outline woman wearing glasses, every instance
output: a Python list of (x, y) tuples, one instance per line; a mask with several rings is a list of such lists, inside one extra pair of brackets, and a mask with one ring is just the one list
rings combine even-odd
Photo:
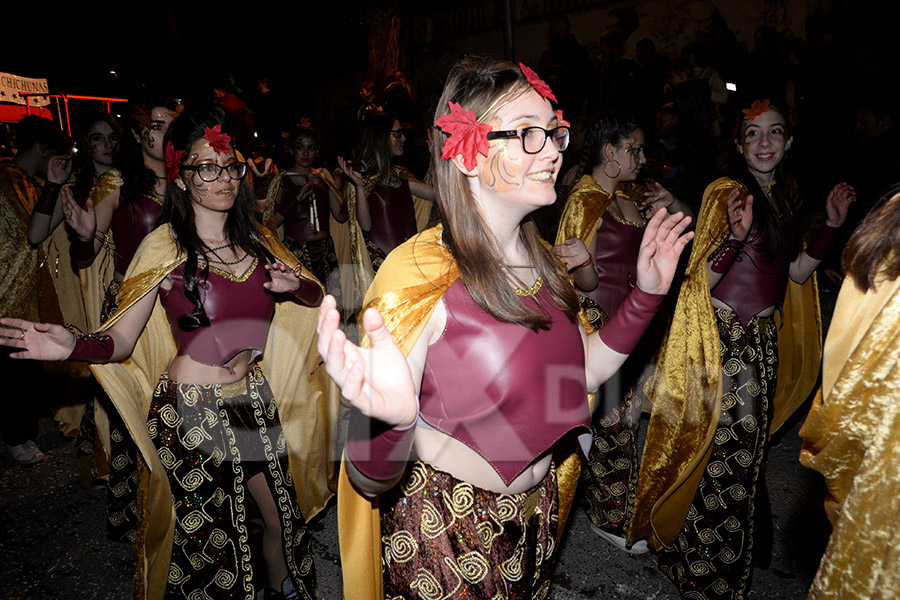
[(340, 330), (334, 300), (327, 296), (320, 311), (318, 348), (327, 369), (354, 408), (339, 489), (339, 517), (345, 589), (359, 590), (359, 597), (426, 598), (468, 594), (486, 598), (543, 598), (548, 594), (559, 536), (563, 530), (579, 473), (578, 439), (589, 438), (590, 413), (586, 394), (614, 372), (630, 352), (670, 282), (679, 254), (692, 235), (682, 233), (690, 219), (659, 214), (647, 226), (636, 287), (599, 337), (584, 319), (566, 272), (527, 216), (556, 200), (554, 185), (570, 135), (551, 106), (552, 92), (529, 68), (489, 59), (468, 58), (453, 67), (437, 108), (432, 156), (441, 226), (428, 229), (397, 248), (386, 260), (367, 295), (363, 321), (364, 349), (350, 342)]
[(434, 192), (430, 185), (418, 181), (410, 171), (393, 161), (404, 154), (405, 134), (395, 116), (381, 112), (367, 112), (361, 124), (356, 164), (337, 158), (341, 168), (349, 178), (344, 187), (344, 198), (351, 221), (350, 230), (350, 248), (357, 271), (358, 294), (357, 305), (387, 255), (396, 247), (424, 228), (430, 215)]
[(138, 541), (138, 583), (147, 598), (237, 597), (252, 600), (264, 581), (269, 587), (266, 598), (315, 598), (316, 587), (304, 516), (311, 517), (328, 499), (328, 451), (338, 404), (323, 373), (315, 370), (313, 313), (306, 307), (320, 304), (322, 287), (266, 229), (255, 224), (253, 193), (245, 179), (247, 164), (237, 161), (222, 108), (198, 109), (177, 119), (166, 134), (165, 154), (169, 183), (160, 226), (148, 235), (135, 254), (119, 292), (120, 308), (94, 335), (79, 334), (61, 326), (3, 318), (2, 343), (22, 350), (13, 356), (43, 360), (84, 360), (95, 363), (94, 371), (132, 433), (147, 467), (142, 476), (142, 535)]
[[(575, 184), (567, 199), (555, 241), (569, 250), (582, 244), (587, 247), (588, 257), (583, 263), (574, 263), (573, 277), (583, 305), (594, 326), (600, 328), (619, 307), (635, 285), (638, 256), (648, 219), (647, 215), (662, 210), (692, 215), (689, 207), (653, 181), (647, 187), (631, 185), (646, 161), (644, 154), (644, 134), (633, 117), (620, 113), (610, 113), (600, 117), (588, 130)], [(592, 427), (593, 441), (583, 476), (585, 487), (585, 505), (593, 531), (621, 549), (634, 553), (647, 552), (646, 542), (642, 540), (626, 549), (625, 541), (638, 475), (637, 431), (642, 407), (641, 396), (635, 394), (644, 367), (652, 354), (652, 345), (646, 342), (633, 354), (620, 372), (623, 397), (615, 399), (611, 407), (599, 407)]]

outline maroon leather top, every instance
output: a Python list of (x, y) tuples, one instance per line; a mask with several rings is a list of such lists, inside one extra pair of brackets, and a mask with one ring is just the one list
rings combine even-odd
[(198, 362), (214, 366), (224, 366), (238, 353), (247, 349), (253, 350), (249, 363), (262, 354), (266, 343), (268, 328), (275, 309), (275, 297), (262, 286), (268, 279), (267, 271), (257, 261), (248, 277), (243, 281), (237, 281), (210, 270), (208, 279), (199, 281), (201, 300), (210, 322), (209, 327), (201, 327), (191, 332), (182, 331), (178, 325), (178, 318), (194, 310), (194, 306), (183, 294), (183, 262), (170, 275), (174, 285), (168, 290), (160, 289), (159, 296), (168, 318), (177, 347), (177, 356), (187, 355)]
[[(302, 198), (297, 197), (303, 186), (294, 183), (287, 175), (280, 180), (284, 194), (283, 199), (278, 208), (279, 213), (284, 217), (284, 235), (289, 238), (299, 243), (303, 243), (310, 235), (320, 232), (328, 232), (330, 228), (330, 199), (329, 190), (325, 184), (319, 181), (308, 195)], [(313, 217), (317, 217), (318, 223), (317, 227)]]
[[(499, 322), (477, 307), (463, 282), (457, 281), (443, 295), (447, 316), (447, 324), (441, 338), (428, 349), (420, 396), (420, 416), (428, 424), (470, 447), (483, 457), (508, 485), (542, 454), (571, 430), (577, 430), (587, 445), (590, 440), (590, 416), (586, 397), (585, 358), (578, 324), (573, 324), (557, 307), (544, 289), (536, 295), (543, 310), (553, 318), (551, 329), (536, 332), (517, 324)], [(523, 300), (538, 308), (534, 298)]]
[(386, 254), (417, 233), (415, 211), (408, 181), (401, 179), (400, 187), (396, 188), (380, 184), (375, 186), (367, 198), (372, 222), (372, 229), (365, 233), (365, 237), (372, 242)]
[(731, 308), (745, 324), (761, 311), (771, 306), (782, 307), (784, 299), (792, 260), (785, 252), (780, 252), (771, 262), (760, 250), (762, 238), (753, 227), (741, 252), (722, 277), (719, 282), (711, 291), (711, 295)]
[(121, 198), (118, 207), (113, 215), (110, 226), (115, 244), (115, 271), (124, 275), (138, 247), (146, 235), (155, 228), (157, 219), (161, 211), (162, 206), (152, 199), (143, 195), (139, 195), (134, 198)]
[(636, 264), (645, 228), (619, 222), (607, 210), (596, 233), (595, 263), (599, 279), (598, 287), (590, 292), (580, 292), (595, 300), (610, 316), (614, 314), (636, 283)]

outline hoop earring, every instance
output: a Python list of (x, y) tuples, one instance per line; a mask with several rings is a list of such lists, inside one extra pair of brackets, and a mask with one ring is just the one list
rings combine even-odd
[[(614, 159), (603, 164), (603, 172), (608, 178), (613, 179), (619, 176), (621, 172), (621, 167), (619, 163)], [(614, 163), (617, 167), (617, 173), (613, 175), (609, 175), (607, 171), (607, 165), (612, 164), (610, 163)]]

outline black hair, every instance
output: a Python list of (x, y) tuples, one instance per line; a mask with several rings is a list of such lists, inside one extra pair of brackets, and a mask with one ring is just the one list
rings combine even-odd
[[(190, 192), (171, 182), (166, 189), (166, 196), (159, 223), (169, 223), (174, 233), (177, 245), (187, 255), (184, 268), (183, 281), (184, 295), (196, 306), (192, 312), (181, 316), (178, 320), (179, 327), (185, 331), (193, 331), (200, 327), (209, 326), (209, 320), (201, 301), (198, 285), (199, 279), (208, 277), (209, 272), (208, 249), (196, 232), (193, 203)], [(234, 247), (266, 261), (274, 260), (263, 243), (255, 224), (255, 197), (247, 179), (242, 179), (233, 206), (228, 212), (226, 223), (227, 238)], [(223, 133), (234, 132), (226, 111), (218, 106), (199, 106), (184, 113), (171, 124), (165, 135), (165, 148), (171, 142), (175, 151), (182, 150), (185, 156), (189, 156), (192, 145), (203, 136), (206, 129), (221, 125)], [(201, 270), (198, 265), (202, 256), (204, 265)]]
[(47, 146), (52, 153), (61, 154), (66, 152), (71, 148), (70, 140), (53, 121), (34, 115), (28, 115), (20, 120), (15, 127), (15, 145), (18, 151), (27, 150), (39, 144)]
[(580, 180), (583, 175), (592, 172), (595, 167), (601, 163), (603, 148), (608, 144), (619, 147), (624, 139), (628, 137), (636, 130), (640, 128), (635, 118), (627, 113), (619, 112), (608, 112), (599, 116), (588, 129), (584, 138), (582, 154), (577, 173), (576, 181)]
[[(75, 157), (74, 181), (72, 185), (75, 195), (79, 202), (86, 200), (96, 180), (99, 176), (91, 159), (89, 150), (90, 146), (89, 134), (91, 129), (96, 123), (103, 122), (107, 123), (115, 134), (119, 134), (119, 149), (128, 144), (123, 133), (123, 127), (117, 118), (104, 109), (98, 109), (89, 115), (76, 137), (76, 145), (79, 151)], [(113, 166), (117, 166), (117, 157), (115, 157)]]
[(388, 112), (371, 111), (366, 113), (360, 125), (359, 140), (357, 151), (358, 157), (368, 166), (369, 174), (376, 170), (382, 182), (387, 183), (392, 175), (394, 158), (391, 153), (390, 144), (390, 137), (394, 122), (399, 122), (397, 116)]

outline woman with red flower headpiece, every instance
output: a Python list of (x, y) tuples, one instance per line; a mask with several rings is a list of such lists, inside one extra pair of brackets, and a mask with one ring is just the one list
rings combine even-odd
[(704, 193), (694, 244), (671, 324), (658, 355), (658, 365), (643, 388), (653, 406), (628, 541), (648, 536), (659, 553), (659, 564), (685, 598), (745, 598), (753, 563), (766, 565), (771, 547), (771, 524), (764, 474), (767, 441), (810, 393), (817, 380), (821, 356), (821, 324), (814, 273), (831, 239), (843, 223), (855, 193), (847, 183), (838, 183), (826, 199), (827, 221), (809, 245), (805, 246), (780, 167), (792, 143), (787, 111), (767, 99), (747, 104), (736, 127), (737, 164), (734, 177), (720, 178), (709, 185)]
[(254, 194), (245, 178), (247, 166), (237, 158), (223, 108), (195, 108), (174, 121), (163, 139), (153, 138), (166, 152), (169, 181), (159, 226), (147, 235), (134, 253), (118, 294), (118, 309), (95, 333), (87, 334), (59, 325), (0, 318), (0, 343), (18, 349), (13, 358), (88, 361), (131, 434), (141, 456), (136, 598), (234, 597), (253, 600), (266, 584), (266, 598), (316, 598), (315, 574), (305, 522), (328, 502), (333, 471), (329, 450), (336, 434), (337, 391), (322, 370), (316, 368), (314, 312), (324, 293), (319, 283), (267, 229), (256, 224)]
[[(320, 310), (318, 349), (345, 398), (354, 406), (339, 488), (338, 514), (345, 588), (360, 598), (545, 598), (580, 470), (580, 458), (590, 435), (589, 395), (627, 359), (669, 285), (680, 253), (692, 235), (683, 233), (691, 219), (659, 211), (646, 228), (635, 289), (599, 335), (584, 318), (565, 266), (542, 240), (529, 214), (556, 201), (555, 183), (570, 134), (551, 105), (552, 92), (529, 68), (489, 59), (467, 58), (453, 67), (437, 106), (432, 154), (435, 189), (442, 225), (418, 234), (388, 255), (367, 294), (359, 347), (346, 339), (334, 301), (327, 297)], [(588, 259), (583, 244), (578, 252), (566, 252), (567, 263)]]

